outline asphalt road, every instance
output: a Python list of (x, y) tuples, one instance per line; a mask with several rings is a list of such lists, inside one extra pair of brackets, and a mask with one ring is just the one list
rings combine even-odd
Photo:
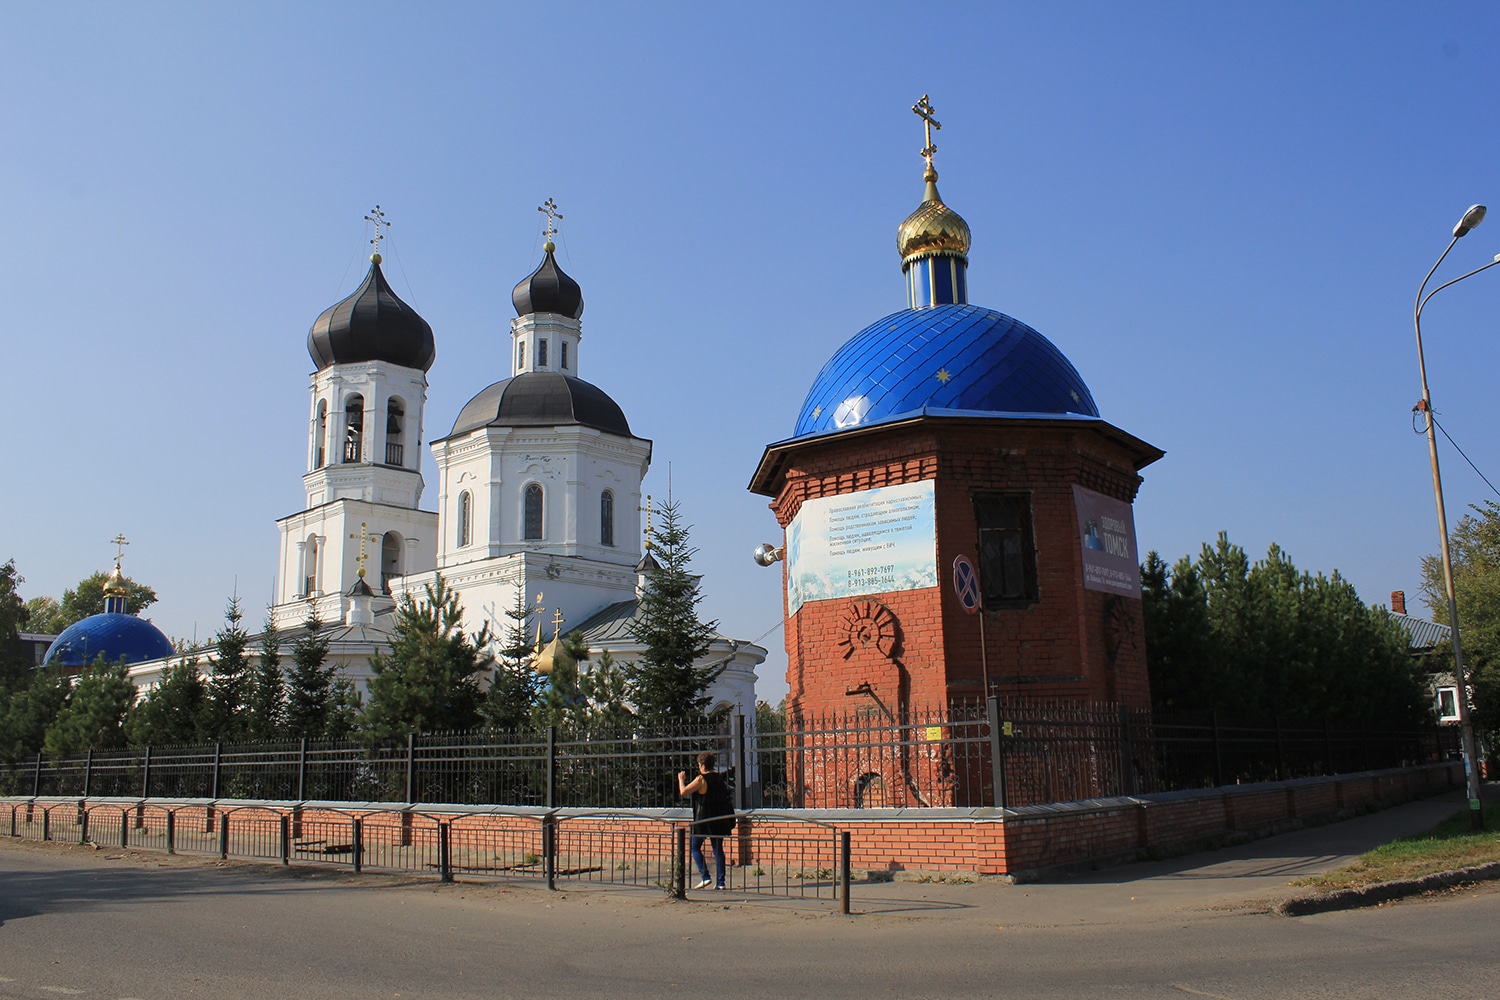
[(1333, 867), (1387, 837), (1424, 828), (1457, 805), (1443, 801), (1413, 804), (1355, 821), (1165, 863), (1129, 866), (1055, 883), (1027, 885), (898, 883), (855, 886), (853, 917), (828, 904), (706, 893), (678, 903), (647, 890), (587, 889), (551, 894), (540, 888), (477, 884), (447, 886), (300, 868), (280, 869), (0, 840), (0, 998), (264, 998), (757, 997), (1212, 997), (1245, 1000), (1286, 997), (1492, 997), (1499, 993), (1493, 929), (1500, 925), (1500, 888), (1492, 885), (1365, 910), (1288, 919), (1267, 912), (1297, 874)]

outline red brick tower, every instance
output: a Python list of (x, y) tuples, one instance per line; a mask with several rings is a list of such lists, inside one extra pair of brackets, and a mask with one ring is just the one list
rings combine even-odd
[(924, 99), (915, 109), (928, 123), (924, 201), (897, 230), (910, 307), (877, 321), (845, 344), (822, 369), (807, 396), (793, 437), (768, 446), (748, 488), (767, 496), (782, 528), (790, 709), (806, 717), (830, 713), (909, 720), (912, 712), (980, 701), (984, 696), (1150, 705), (1131, 505), (1142, 481), (1139, 471), (1164, 452), (1101, 419), (1087, 387), (1068, 359), (1041, 334), (1009, 316), (967, 303), (968, 225), (939, 197), (931, 157), (931, 108)]

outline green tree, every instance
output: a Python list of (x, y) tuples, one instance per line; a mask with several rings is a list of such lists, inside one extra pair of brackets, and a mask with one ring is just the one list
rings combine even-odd
[(1408, 650), (1405, 634), (1383, 608), (1368, 608), (1336, 570), (1331, 576), (1298, 571), (1289, 556), (1274, 543), (1263, 560), (1253, 562), (1221, 532), (1214, 545), (1204, 545), (1196, 563), (1184, 557), (1170, 570), (1154, 551), (1141, 567), (1143, 611), (1153, 703), (1160, 710), (1217, 710), (1240, 715), (1322, 716), (1399, 727), (1419, 726), (1427, 719), (1427, 698)]
[(34, 671), (29, 684), (17, 688), (9, 697), (0, 713), (0, 760), (13, 765), (34, 755), (43, 747), (47, 731), (54, 723), (66, 705), (72, 688), (68, 679), (56, 666)]
[(587, 722), (592, 726), (604, 730), (625, 730), (633, 726), (635, 718), (629, 704), (629, 687), (625, 670), (606, 649), (579, 679), (580, 692), (587, 704)]
[[(1451, 533), (1450, 545), (1466, 675), (1472, 695), (1472, 723), (1478, 731), (1489, 735), (1492, 748), (1500, 741), (1500, 504), (1487, 502), (1472, 507)], [(1435, 555), (1423, 558), (1423, 593), (1434, 620), (1443, 624), (1451, 624), (1440, 557)], [(1432, 652), (1432, 667), (1450, 672), (1454, 669), (1451, 643), (1446, 642)]]
[(659, 567), (646, 575), (634, 627), (634, 637), (645, 646), (638, 660), (626, 669), (637, 716), (647, 724), (703, 719), (710, 701), (705, 691), (724, 666), (699, 667), (694, 664), (708, 651), (718, 622), (701, 622), (697, 610), (702, 598), (699, 579), (687, 570), (695, 549), (688, 546), (689, 527), (681, 522), (680, 505), (670, 498), (660, 509), (661, 521), (652, 549)]
[(539, 699), (533, 709), (532, 724), (541, 728), (554, 725), (567, 728), (577, 728), (589, 720), (588, 700), (583, 692), (579, 664), (586, 661), (590, 654), (582, 635), (576, 630), (563, 636), (560, 644), (562, 655), (554, 658), (551, 671), (545, 677)]
[(255, 668), (249, 705), (248, 734), (251, 739), (261, 741), (272, 740), (283, 733), (285, 722), (285, 682), (280, 660), (281, 637), (272, 617), (268, 614), (265, 621)]
[(471, 729), (479, 723), (481, 696), (479, 676), (490, 664), (482, 649), (490, 643), (487, 627), (471, 637), (462, 630), (463, 612), (458, 596), (440, 575), (425, 587), (425, 597), (419, 602), (405, 594), (396, 609), (389, 654), (377, 654), (371, 658), (370, 698), (362, 719), (364, 731), (375, 740), (388, 741), (405, 737), (409, 733)]
[(495, 653), (489, 687), (480, 708), (485, 724), (492, 728), (507, 731), (519, 730), (527, 726), (541, 686), (541, 679), (532, 667), (534, 650), (529, 641), (531, 625), (537, 611), (525, 603), (525, 597), (518, 588), (514, 605), (504, 613), (507, 620), (499, 648)]
[(347, 740), (357, 732), (364, 709), (363, 699), (355, 683), (347, 678), (339, 677), (333, 681), (330, 691), (330, 699), (324, 736), (328, 739)]
[(29, 620), (29, 609), (18, 593), (18, 587), (25, 580), (17, 573), (13, 559), (0, 565), (0, 700), (4, 700), (12, 693), (29, 684), (31, 666), (20, 654), (19, 633), (26, 628)]
[(292, 667), (287, 678), (285, 715), (287, 732), (294, 738), (323, 739), (329, 728), (333, 678), (337, 669), (336, 665), (325, 665), (330, 642), (323, 633), (324, 627), (314, 608), (304, 623), (303, 630), (292, 643)]
[(98, 750), (123, 746), (125, 742), (123, 723), (126, 715), (136, 698), (136, 689), (126, 676), (127, 667), (123, 659), (110, 664), (101, 655), (78, 679), (66, 704), (46, 731), (43, 748), (48, 755), (58, 757), (91, 749)]
[(206, 736), (216, 740), (238, 742), (248, 737), (250, 725), (250, 705), (255, 680), (247, 650), (250, 637), (241, 625), (242, 615), (237, 597), (232, 597), (225, 611), (225, 624), (215, 636), (216, 656), (207, 690)]
[(209, 689), (202, 678), (196, 658), (183, 654), (163, 675), (160, 683), (131, 708), (126, 719), (126, 733), (131, 744), (136, 746), (193, 744), (213, 738), (208, 728), (212, 721), (212, 707), (209, 697)]
[[(59, 633), (70, 625), (104, 611), (104, 587), (109, 578), (109, 574), (97, 572), (82, 580), (75, 588), (65, 591), (55, 616), (47, 625), (46, 632), (52, 634)], [(123, 577), (126, 588), (126, 609), (129, 614), (136, 615), (157, 601), (157, 594), (153, 588), (135, 581), (128, 577)]]
[(61, 607), (56, 598), (44, 595), (27, 599), (25, 604), (29, 619), (28, 630), (42, 634), (56, 634), (51, 627), (60, 613)]

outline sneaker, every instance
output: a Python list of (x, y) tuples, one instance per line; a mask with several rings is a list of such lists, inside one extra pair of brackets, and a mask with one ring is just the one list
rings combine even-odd
[(712, 884), (711, 880), (707, 878), (703, 878), (702, 880), (696, 883), (693, 887), (696, 890), (701, 890), (709, 888)]
[(715, 885), (715, 889), (719, 891), (723, 891), (727, 889), (726, 885), (722, 884)]

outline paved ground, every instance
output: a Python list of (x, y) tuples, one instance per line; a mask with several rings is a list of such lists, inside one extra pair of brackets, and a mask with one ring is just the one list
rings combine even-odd
[(1009, 886), (990, 880), (961, 885), (906, 882), (855, 886), (855, 916), (842, 917), (831, 904), (703, 893), (682, 904), (645, 890), (591, 889), (552, 894), (538, 888), (475, 884), (448, 886), (296, 868), (290, 870), (0, 840), (0, 998), (350, 997), (369, 998), (761, 996), (876, 997), (1212, 997), (1252, 1000), (1285, 997), (1487, 997), (1497, 995), (1493, 928), (1500, 925), (1500, 888), (1489, 886), (1367, 910), (1291, 919), (1268, 914), (1294, 877), (1336, 866), (1391, 837), (1424, 829), (1462, 805), (1459, 798), (1414, 803), (1345, 823), (1163, 863), (1132, 865), (1050, 883)]

